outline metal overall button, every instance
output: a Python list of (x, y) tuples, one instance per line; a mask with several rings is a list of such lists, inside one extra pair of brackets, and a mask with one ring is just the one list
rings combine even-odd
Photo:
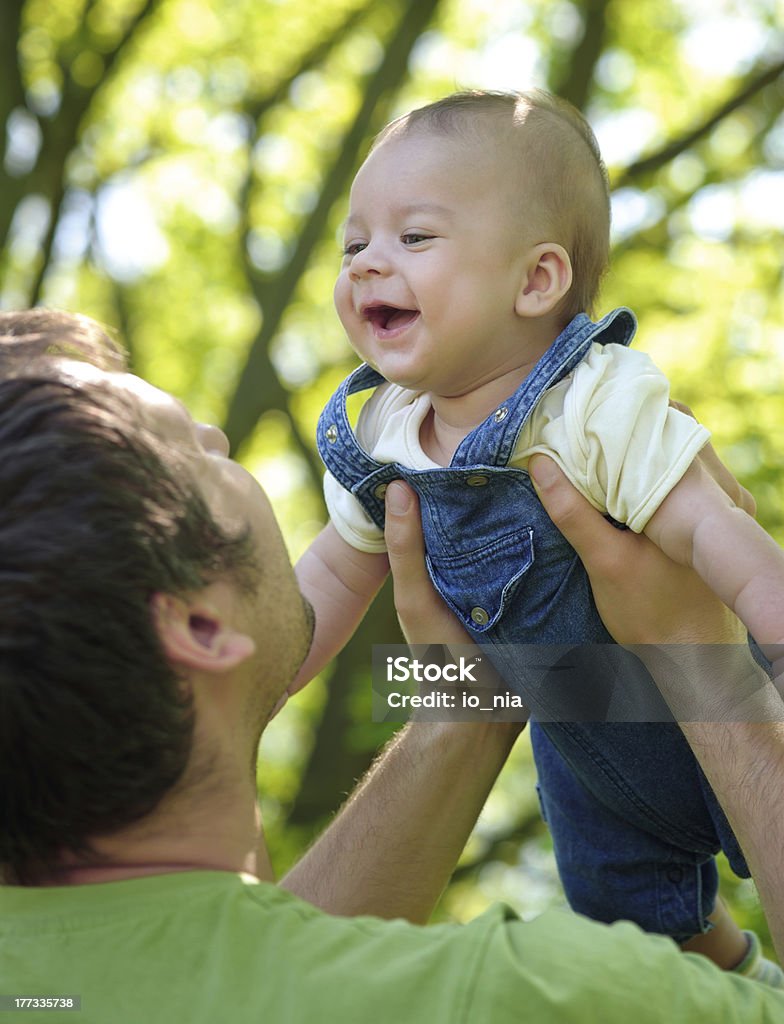
[(466, 484), (471, 487), (478, 487), (487, 485), (489, 481), (489, 477), (487, 475), (479, 474), (475, 474), (466, 478)]
[(385, 483), (381, 483), (375, 487), (373, 493), (375, 497), (379, 499), (383, 499), (385, 495), (388, 485)]
[(486, 610), (477, 606), (472, 609), (470, 615), (472, 620), (478, 625), (484, 626), (489, 622), (490, 618)]
[(326, 429), (325, 436), (329, 443), (333, 444), (337, 441), (338, 437), (338, 430), (336, 425), (332, 424)]
[(502, 422), (508, 414), (508, 407), (502, 405), (494, 414), (494, 421), (498, 423)]

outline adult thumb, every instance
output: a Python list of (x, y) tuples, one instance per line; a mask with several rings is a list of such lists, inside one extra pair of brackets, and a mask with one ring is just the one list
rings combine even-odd
[(595, 564), (618, 533), (576, 488), (571, 483), (555, 462), (547, 456), (539, 454), (532, 457), (529, 464), (529, 472), (541, 502), (553, 522), (586, 565)]

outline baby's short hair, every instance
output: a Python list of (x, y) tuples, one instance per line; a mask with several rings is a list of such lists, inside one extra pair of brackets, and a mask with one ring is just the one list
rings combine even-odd
[(591, 312), (609, 259), (610, 200), (608, 176), (594, 133), (583, 115), (569, 103), (540, 89), (525, 92), (461, 91), (413, 111), (391, 122), (377, 137), (373, 147), (397, 136), (423, 131), (479, 143), (517, 148), (511, 154), (519, 171), (519, 187), (527, 234), (532, 226), (539, 236), (532, 244), (548, 241), (563, 245), (572, 261), (573, 282), (562, 309), (565, 321), (582, 311)]

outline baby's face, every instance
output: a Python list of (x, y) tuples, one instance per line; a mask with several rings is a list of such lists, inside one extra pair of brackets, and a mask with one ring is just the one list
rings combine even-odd
[(526, 271), (527, 257), (537, 238), (526, 239), (520, 215), (523, 204), (515, 194), (497, 150), (471, 142), (416, 132), (388, 139), (373, 151), (355, 178), (345, 230), (343, 264), (334, 290), (337, 311), (355, 350), (389, 380), (406, 387), (450, 397), (460, 395), (517, 368), (525, 358), (521, 337), (526, 325), (514, 308)]

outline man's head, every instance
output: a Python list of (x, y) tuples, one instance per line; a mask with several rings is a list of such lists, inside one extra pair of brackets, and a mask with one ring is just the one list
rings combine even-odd
[[(229, 671), (248, 664), (257, 674), (241, 698), (256, 717), (256, 734), (303, 659), (309, 638), (301, 601), (270, 509), (256, 482), (229, 458), (221, 433), (195, 424), (179, 402), (120, 370), (121, 356), (92, 321), (34, 310), (26, 314), (0, 314), (0, 535), (0, 858), (11, 881), (34, 882), (65, 854), (90, 857), (92, 841), (145, 817), (186, 777), (192, 780), (194, 723), (200, 698), (194, 679), (208, 676), (219, 687)], [(256, 653), (268, 628), (276, 664)], [(209, 771), (209, 759), (201, 750), (201, 771)], [(279, 606), (289, 621), (276, 621)]]
[(550, 342), (577, 312), (591, 309), (609, 254), (609, 204), (606, 175), (591, 129), (573, 108), (546, 94), (465, 93), (452, 96), (397, 119), (380, 134), (354, 182), (346, 227), (343, 267), (335, 288), (336, 307), (354, 348), (389, 379), (404, 386), (450, 396), (512, 369), (526, 339), (549, 332)]

